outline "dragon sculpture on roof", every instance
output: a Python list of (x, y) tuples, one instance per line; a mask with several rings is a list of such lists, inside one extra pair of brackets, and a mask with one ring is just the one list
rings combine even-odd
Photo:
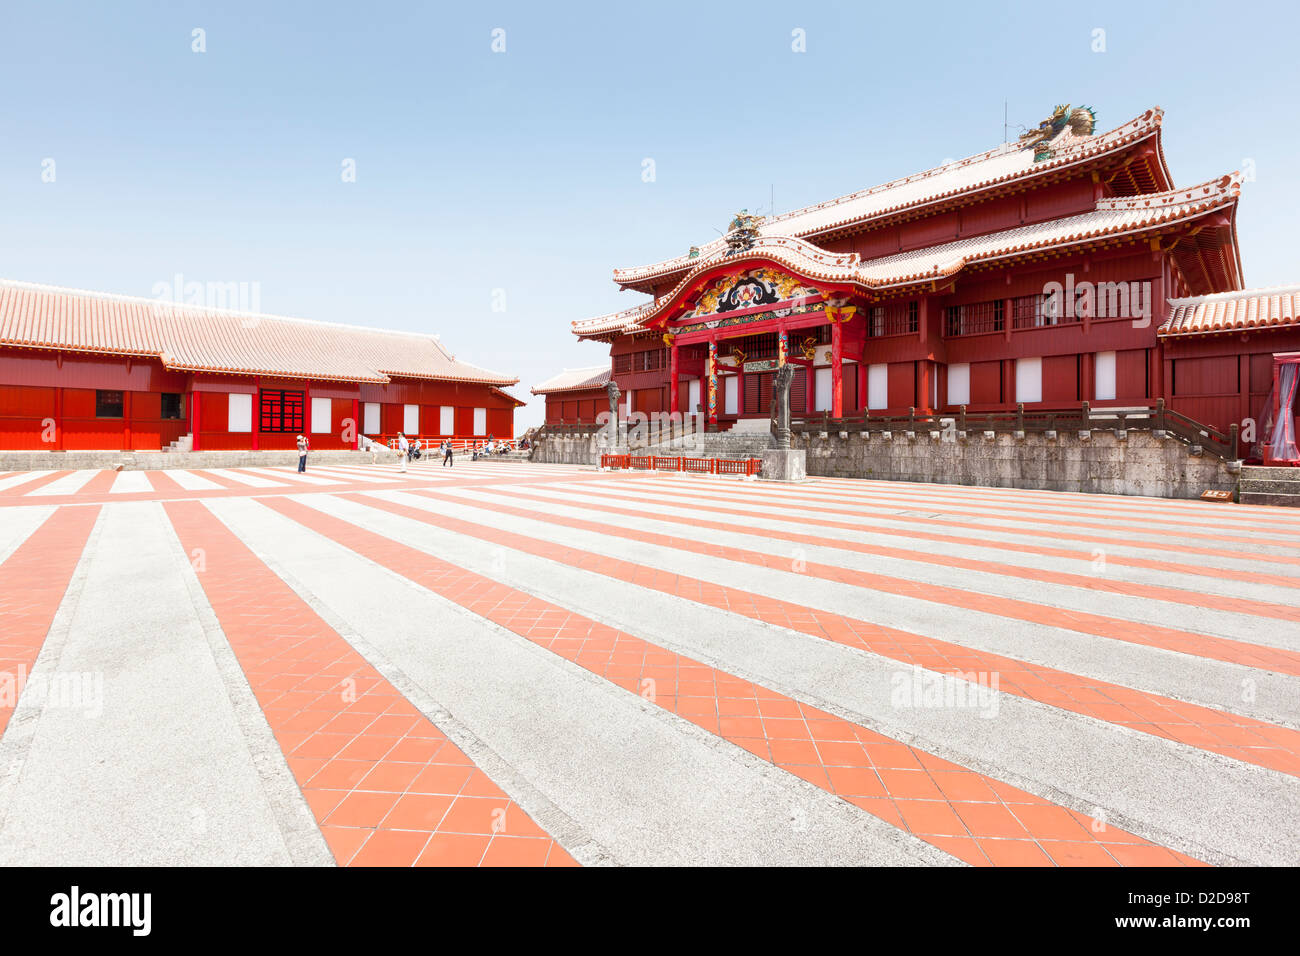
[(1050, 143), (1068, 126), (1074, 135), (1084, 137), (1093, 135), (1096, 127), (1096, 113), (1091, 107), (1083, 106), (1072, 109), (1070, 104), (1056, 105), (1052, 114), (1035, 128), (1026, 131), (1019, 136), (1019, 143), (1022, 148), (1034, 147), (1034, 162), (1050, 158), (1052, 154)]
[(759, 228), (765, 217), (749, 213), (748, 209), (742, 209), (733, 219), (729, 225), (729, 230), (724, 237), (728, 247), (727, 255), (738, 253), (752, 248), (755, 242), (759, 237)]

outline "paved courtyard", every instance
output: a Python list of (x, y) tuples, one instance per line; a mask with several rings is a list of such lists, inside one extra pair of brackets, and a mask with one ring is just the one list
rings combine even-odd
[(1205, 865), (1300, 864), (1300, 513), (1235, 505), (829, 479), (779, 487), (753, 481), (460, 460), (453, 470), (423, 462), (403, 476), (393, 465), (140, 472), (0, 473), (0, 864), (592, 865), (597, 864)]

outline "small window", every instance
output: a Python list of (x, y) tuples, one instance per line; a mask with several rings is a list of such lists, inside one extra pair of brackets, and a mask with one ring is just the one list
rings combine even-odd
[(122, 418), (124, 414), (124, 393), (120, 391), (111, 391), (97, 390), (96, 395), (96, 418)]
[(182, 395), (178, 393), (161, 393), (160, 397), (161, 401), (161, 406), (160, 417), (165, 420), (172, 419), (179, 419), (183, 417), (183, 410)]

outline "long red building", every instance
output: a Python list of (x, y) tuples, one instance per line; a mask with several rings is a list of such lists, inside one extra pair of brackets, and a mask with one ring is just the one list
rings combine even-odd
[(326, 323), (0, 280), (0, 450), (164, 450), (175, 444), (194, 450), (292, 450), (298, 433), (308, 434), (314, 449), (357, 448), (363, 436), (383, 441), (401, 431), (412, 437), (469, 439), (513, 435), (513, 410), (522, 403), (503, 390), (518, 380), (457, 360), (435, 336)]
[[(746, 417), (767, 417), (774, 369), (787, 362), (798, 365), (792, 389), (793, 412), (895, 415), (945, 413), (965, 406), (972, 413), (1090, 404), (1094, 408), (1153, 405), (1161, 397), (1169, 407), (1220, 430), (1260, 414), (1289, 353), (1300, 351), (1300, 288), (1245, 290), (1235, 224), (1241, 179), (1236, 173), (1179, 189), (1171, 178), (1161, 143), (1162, 110), (1152, 109), (1108, 132), (1096, 133), (1093, 111), (1059, 106), (1034, 132), (978, 155), (822, 203), (770, 217), (737, 215), (726, 235), (668, 260), (614, 271), (615, 283), (650, 297), (633, 308), (572, 323), (578, 338), (610, 343), (610, 374), (622, 391), (625, 412), (699, 412), (720, 429)], [(603, 407), (604, 388), (564, 380), (534, 388), (547, 396), (547, 422), (586, 421)]]

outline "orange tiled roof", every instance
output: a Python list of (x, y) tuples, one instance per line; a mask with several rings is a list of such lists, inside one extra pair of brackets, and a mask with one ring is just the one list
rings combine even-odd
[(710, 257), (692, 268), (669, 294), (626, 310), (572, 323), (573, 332), (580, 337), (630, 332), (643, 327), (662, 312), (703, 273), (722, 265), (756, 259), (772, 260), (807, 278), (868, 289), (881, 289), (949, 278), (973, 263), (986, 262), (1031, 251), (1135, 233), (1234, 205), (1240, 190), (1240, 174), (1233, 174), (1191, 187), (1140, 196), (1099, 200), (1091, 212), (866, 260), (853, 253), (830, 253), (799, 238), (761, 235), (750, 250), (728, 257)]
[(1300, 326), (1300, 286), (1282, 286), (1246, 290), (1169, 300), (1172, 310), (1170, 318), (1159, 328), (1160, 336), (1180, 336), (1221, 332), (1292, 327)]
[[(1053, 152), (1048, 160), (1035, 162), (1033, 149), (1013, 142), (1001, 145), (986, 152), (887, 183), (765, 219), (759, 227), (760, 235), (808, 238), (852, 224), (1003, 185), (1016, 180), (1032, 178), (1108, 154), (1159, 133), (1164, 112), (1156, 107), (1106, 133), (1089, 136), (1075, 135), (1068, 126), (1051, 141)], [(725, 239), (719, 237), (701, 246), (697, 257), (685, 255), (644, 266), (614, 270), (614, 281), (621, 284), (640, 282), (694, 267), (698, 261), (719, 255), (726, 249)]]
[(519, 380), (458, 361), (434, 336), (195, 306), (0, 279), (0, 345), (49, 348), (105, 354), (157, 357), (167, 367), (175, 370), (382, 383), (395, 376), (507, 386)]
[(611, 368), (608, 363), (604, 365), (575, 369), (567, 369), (535, 386), (530, 391), (534, 395), (604, 387), (610, 378)]

